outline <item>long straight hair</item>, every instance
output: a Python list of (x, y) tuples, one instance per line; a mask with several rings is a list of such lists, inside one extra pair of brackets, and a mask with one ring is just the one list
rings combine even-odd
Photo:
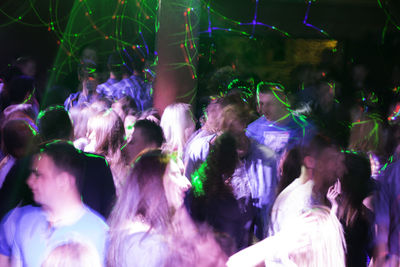
[(127, 234), (126, 224), (134, 220), (138, 216), (150, 227), (150, 231), (160, 234), (167, 233), (170, 224), (172, 215), (170, 211), (165, 193), (163, 182), (163, 177), (170, 159), (159, 150), (154, 150), (145, 153), (138, 158), (133, 167), (123, 187), (108, 221), (110, 226), (110, 240), (107, 261), (107, 266), (119, 266), (121, 261), (120, 250), (121, 252), (122, 241)]

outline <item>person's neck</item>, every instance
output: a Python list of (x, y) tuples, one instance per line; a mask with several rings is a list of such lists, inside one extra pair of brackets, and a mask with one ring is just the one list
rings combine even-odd
[(53, 226), (63, 225), (67, 225), (72, 223), (76, 221), (83, 215), (84, 211), (84, 206), (81, 200), (73, 197), (69, 199), (63, 198), (63, 201), (51, 203), (53, 204), (51, 205), (42, 206), (42, 207), (47, 216), (49, 223)]
[(304, 184), (312, 179), (312, 169), (306, 168), (303, 164), (301, 167), (301, 173), (299, 178), (302, 184)]
[(291, 113), (289, 112), (285, 112), (287, 113), (282, 114), (282, 116), (278, 119), (275, 121), (274, 122), (275, 124), (280, 125), (285, 125), (289, 123), (290, 121)]

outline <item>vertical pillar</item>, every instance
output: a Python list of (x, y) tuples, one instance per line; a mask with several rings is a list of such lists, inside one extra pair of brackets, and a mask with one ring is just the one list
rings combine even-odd
[(197, 73), (196, 73), (198, 57), (197, 51), (198, 43), (198, 28), (200, 17), (200, 0), (160, 0), (159, 5), (159, 26), (156, 39), (156, 48), (158, 59), (158, 64), (156, 70), (156, 79), (154, 85), (154, 105), (161, 115), (165, 107), (174, 102), (184, 102), (189, 103), (193, 102), (195, 96), (197, 83)]

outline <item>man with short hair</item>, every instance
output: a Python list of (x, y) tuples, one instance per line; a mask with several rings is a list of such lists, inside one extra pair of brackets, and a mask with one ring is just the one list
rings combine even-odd
[(305, 130), (309, 130), (310, 125), (305, 119), (294, 114), (289, 110), (290, 104), (284, 92), (283, 86), (277, 83), (262, 82), (257, 85), (257, 107), (258, 111), (261, 116), (260, 118), (248, 125), (246, 132), (247, 136), (251, 137), (261, 144), (265, 145), (273, 150), (277, 155), (277, 163), (287, 147), (292, 147), (293, 145), (300, 144), (305, 136)]
[(69, 111), (71, 108), (76, 106), (79, 107), (85, 104), (89, 104), (100, 98), (100, 96), (96, 90), (98, 83), (97, 71), (97, 67), (95, 63), (91, 61), (86, 61), (81, 63), (79, 67), (78, 74), (79, 82), (80, 80), (82, 86), (82, 90), (75, 93), (70, 94), (66, 100), (65, 99), (64, 105), (65, 109)]
[(143, 150), (150, 149), (159, 149), (162, 145), (165, 140), (163, 132), (161, 127), (154, 122), (149, 120), (138, 120), (134, 125), (134, 130), (130, 139), (128, 139), (124, 150), (126, 154), (128, 163), (131, 163)]
[(345, 173), (344, 156), (336, 145), (327, 137), (320, 135), (316, 135), (310, 143), (303, 148), (303, 159), (301, 173), (300, 177), (296, 179), (279, 194), (273, 206), (271, 216), (271, 222), (269, 231), (269, 235), (273, 235), (285, 228), (290, 227), (295, 218), (314, 205), (325, 205), (330, 206), (329, 201), (326, 197), (329, 188)]
[(111, 98), (113, 94), (113, 93), (110, 88), (112, 85), (120, 81), (122, 76), (122, 69), (123, 61), (121, 56), (117, 53), (112, 53), (109, 57), (107, 62), (107, 66), (109, 73), (109, 79), (107, 79), (107, 81), (103, 83), (98, 85), (96, 89), (97, 93), (102, 97), (104, 97), (112, 100)]
[(124, 61), (121, 67), (122, 75), (122, 79), (118, 82), (108, 87), (107, 92), (107, 97), (115, 101), (126, 96), (132, 98), (135, 102), (138, 111), (143, 111), (152, 107), (152, 85), (143, 79), (142, 75), (143, 73), (143, 68), (144, 62), (135, 55), (131, 55), (126, 51), (124, 49), (124, 54), (121, 55)]
[(0, 259), (4, 263), (10, 257), (13, 266), (35, 266), (40, 267), (50, 251), (59, 245), (73, 241), (83, 242), (95, 247), (100, 256), (104, 261), (108, 227), (101, 217), (92, 211), (82, 203), (79, 189), (84, 174), (81, 154), (70, 144), (66, 142), (47, 143), (40, 152), (34, 156), (32, 167), (32, 173), (27, 182), (33, 193), (35, 202), (41, 207), (26, 206), (13, 211), (2, 220), (0, 231)]

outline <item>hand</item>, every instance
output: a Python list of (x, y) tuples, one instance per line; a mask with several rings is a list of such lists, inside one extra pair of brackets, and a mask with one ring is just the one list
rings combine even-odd
[(327, 194), (327, 197), (331, 204), (331, 213), (335, 215), (336, 215), (338, 207), (338, 204), (336, 198), (340, 195), (341, 191), (341, 184), (339, 179), (338, 178), (336, 182), (333, 186), (329, 187)]

